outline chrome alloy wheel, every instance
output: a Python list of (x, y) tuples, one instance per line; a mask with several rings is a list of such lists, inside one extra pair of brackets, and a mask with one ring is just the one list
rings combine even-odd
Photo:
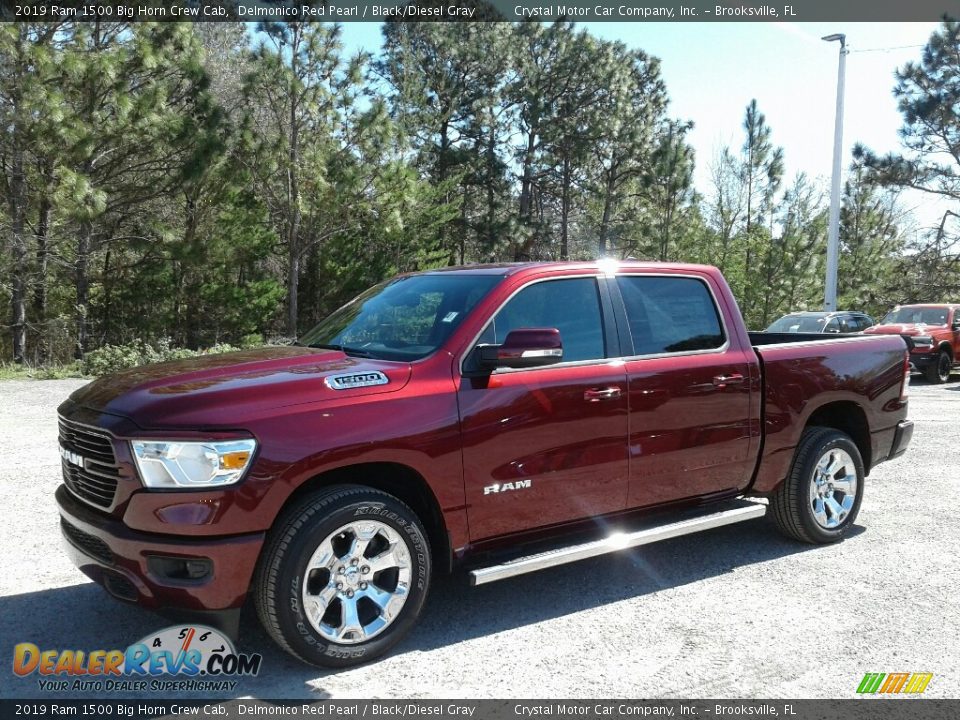
[(845, 450), (833, 448), (826, 451), (817, 463), (809, 487), (809, 499), (816, 522), (823, 528), (833, 529), (839, 526), (848, 516), (855, 503), (858, 490), (857, 468), (852, 458)]
[(313, 553), (306, 567), (301, 591), (304, 612), (313, 628), (328, 640), (343, 644), (356, 644), (369, 640), (384, 631), (399, 614), (407, 599), (411, 578), (411, 557), (406, 542), (397, 530), (379, 521), (364, 520), (344, 525), (325, 538)]

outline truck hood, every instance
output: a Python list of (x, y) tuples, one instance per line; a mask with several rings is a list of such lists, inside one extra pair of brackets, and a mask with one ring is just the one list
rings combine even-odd
[[(77, 390), (70, 396), (73, 402), (94, 411), (127, 417), (142, 428), (196, 427), (235, 427), (245, 416), (279, 407), (394, 392), (405, 386), (412, 372), (409, 363), (384, 361), (346, 356), (343, 352), (302, 347), (274, 347), (205, 356), (133, 368), (100, 378)], [(382, 373), (381, 384), (350, 388), (350, 378), (367, 373)], [(336, 389), (329, 379), (347, 375), (344, 389)]]
[(921, 324), (898, 324), (876, 325), (863, 331), (866, 334), (893, 334), (913, 336), (924, 335), (940, 330), (944, 329), (944, 326), (938, 325), (928, 325), (920, 323)]

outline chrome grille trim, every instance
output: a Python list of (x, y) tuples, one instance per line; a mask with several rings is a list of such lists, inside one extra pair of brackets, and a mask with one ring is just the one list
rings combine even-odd
[[(104, 431), (71, 421), (61, 416), (59, 420), (59, 446), (73, 457), (69, 461), (66, 457), (62, 459), (62, 469), (64, 482), (69, 491), (77, 498), (89, 504), (102, 509), (109, 509), (113, 504), (116, 494), (120, 472), (116, 458), (111, 437)], [(79, 465), (75, 460), (76, 455), (83, 459)]]

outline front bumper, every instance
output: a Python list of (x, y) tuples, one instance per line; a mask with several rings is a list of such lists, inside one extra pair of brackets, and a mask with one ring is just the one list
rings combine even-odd
[(893, 459), (903, 454), (907, 449), (912, 439), (914, 424), (911, 420), (906, 420), (898, 423), (893, 440), (890, 453), (887, 459)]
[[(133, 530), (117, 519), (93, 510), (73, 497), (63, 484), (55, 492), (61, 518), (61, 528), (69, 556), (80, 570), (118, 599), (172, 614), (204, 617), (209, 613), (238, 612), (246, 597), (265, 535), (261, 532), (224, 538), (199, 538), (150, 534)], [(188, 577), (178, 570), (187, 568), (187, 560), (194, 571), (203, 572), (201, 577)]]
[(939, 359), (939, 353), (936, 351), (931, 351), (927, 352), (911, 352), (909, 356), (910, 369), (917, 372), (922, 372), (928, 367), (937, 363)]

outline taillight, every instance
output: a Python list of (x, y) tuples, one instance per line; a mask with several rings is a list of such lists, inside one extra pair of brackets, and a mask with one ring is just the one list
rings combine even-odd
[(904, 358), (904, 376), (900, 396), (900, 400), (906, 402), (909, 396), (910, 376), (911, 376), (910, 363), (909, 357), (910, 357), (909, 351), (906, 351)]

